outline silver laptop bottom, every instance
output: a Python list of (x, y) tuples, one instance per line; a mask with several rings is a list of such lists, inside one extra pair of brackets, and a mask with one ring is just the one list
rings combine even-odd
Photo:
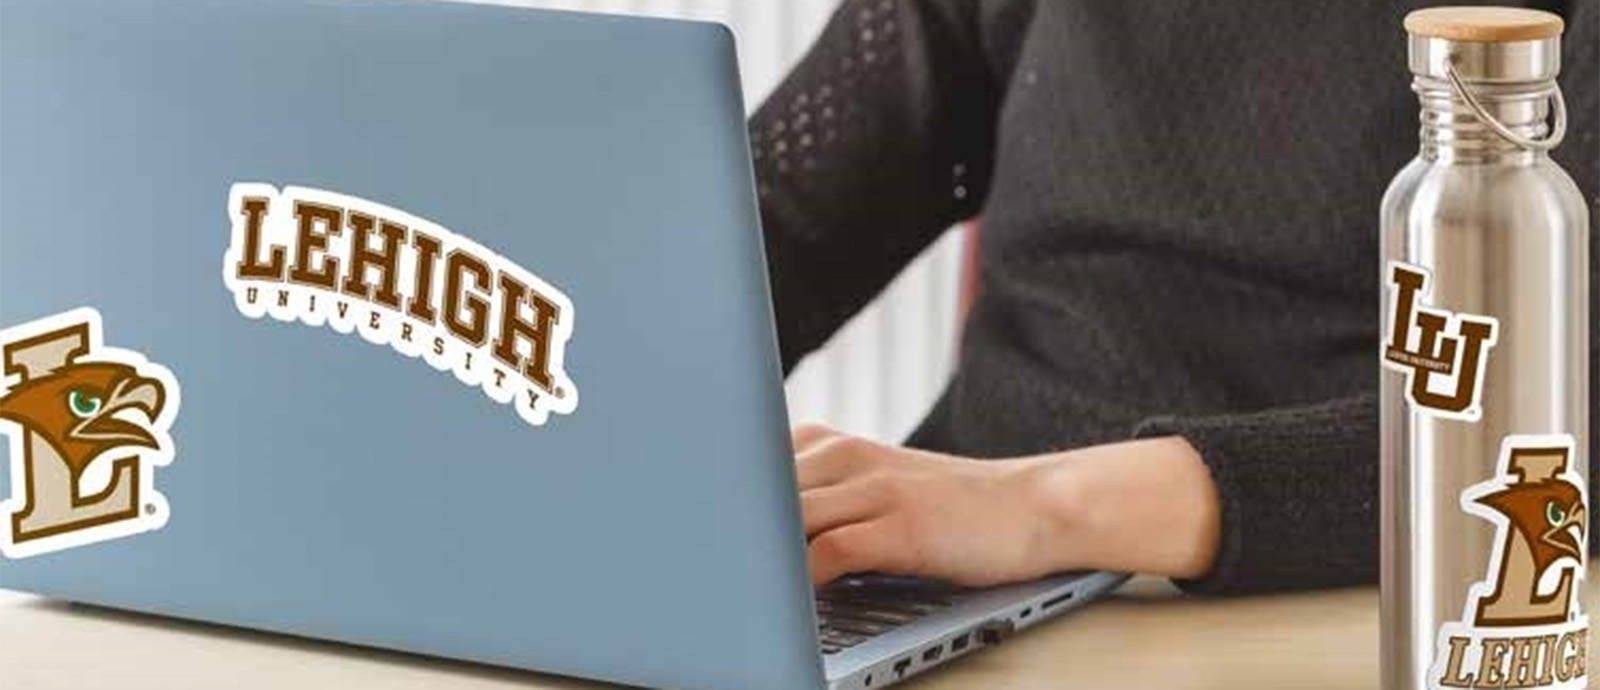
[(847, 577), (817, 590), (818, 632), (823, 653), (825, 673), (830, 690), (862, 690), (885, 687), (976, 650), (1002, 642), (1009, 635), (1065, 613), (1113, 591), (1128, 579), (1128, 575), (1081, 571), (1009, 586), (970, 590), (922, 580), (870, 575)]

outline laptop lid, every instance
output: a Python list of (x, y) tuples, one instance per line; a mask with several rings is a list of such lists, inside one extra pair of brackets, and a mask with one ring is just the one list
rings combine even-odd
[(721, 26), (473, 5), (381, 0), (5, 0), (0, 5), (0, 328), (7, 328), (6, 402), (0, 402), (9, 513), (35, 507), (0, 565), (0, 586), (82, 602), (632, 684), (693, 688), (814, 688), (822, 682), (732, 37)]

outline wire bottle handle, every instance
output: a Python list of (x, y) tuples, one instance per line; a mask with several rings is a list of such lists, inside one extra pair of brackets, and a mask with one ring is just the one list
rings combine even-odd
[(1565, 100), (1558, 85), (1554, 88), (1550, 97), (1553, 105), (1554, 122), (1550, 131), (1543, 139), (1536, 139), (1523, 136), (1513, 131), (1497, 119), (1485, 108), (1458, 73), (1453, 60), (1446, 63), (1446, 76), (1457, 96), (1461, 98), (1481, 122), (1510, 143), (1529, 150), (1549, 151), (1558, 146), (1565, 137), (1567, 129), (1567, 110)]

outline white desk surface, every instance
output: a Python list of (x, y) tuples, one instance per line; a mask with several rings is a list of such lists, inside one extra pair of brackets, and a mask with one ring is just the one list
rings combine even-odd
[[(1369, 690), (1377, 686), (1378, 598), (1375, 589), (1361, 589), (1227, 600), (1175, 599), (1146, 584), (1020, 635), (1001, 646), (971, 656), (903, 686), (909, 690), (976, 688), (987, 690), (1137, 688), (1172, 690)], [(0, 590), (0, 686), (8, 690), (262, 690), (270, 689), (399, 690), (586, 690), (605, 686), (549, 676), (70, 605)], [(1600, 567), (1589, 576), (1589, 601), (1600, 603)]]

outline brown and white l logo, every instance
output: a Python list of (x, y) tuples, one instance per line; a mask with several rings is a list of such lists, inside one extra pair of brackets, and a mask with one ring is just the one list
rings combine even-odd
[(21, 558), (154, 530), (166, 525), (169, 514), (167, 500), (154, 488), (154, 471), (174, 459), (174, 447), (170, 429), (179, 408), (179, 387), (170, 370), (133, 351), (104, 346), (101, 316), (96, 310), (84, 307), (0, 331), (0, 434), (10, 437), (11, 495), (0, 507), (5, 524), (0, 530), (0, 555)]
[(1496, 477), (1467, 489), (1460, 498), (1461, 509), (1494, 525), (1496, 532), (1484, 579), (1471, 587), (1462, 616), (1441, 626), (1428, 688), (1536, 688), (1542, 690), (1580, 690), (1587, 687), (1588, 619), (1581, 602), (1586, 570), (1589, 503), (1584, 480), (1577, 470), (1584, 462), (1571, 435), (1512, 435), (1502, 442)]
[[(1430, 274), (1423, 268), (1399, 262), (1388, 264), (1392, 321), (1381, 358), (1386, 367), (1407, 374), (1406, 397), (1414, 409), (1440, 417), (1474, 422), (1482, 417), (1481, 401), (1488, 351), (1496, 342), (1499, 321), (1492, 317), (1452, 312), (1427, 306), (1422, 301), (1429, 293)], [(1442, 382), (1442, 387), (1434, 385), (1436, 380)]]

